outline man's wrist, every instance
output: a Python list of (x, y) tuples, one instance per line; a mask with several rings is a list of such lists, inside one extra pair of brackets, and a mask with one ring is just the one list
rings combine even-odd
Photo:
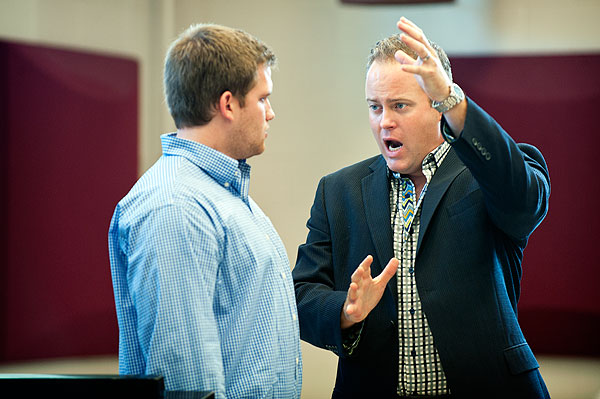
[(340, 325), (342, 330), (348, 329), (349, 328), (356, 324), (356, 322), (354, 322), (348, 319), (345, 315), (345, 313), (343, 309), (342, 310), (340, 320)]
[(443, 117), (443, 114), (440, 123), (440, 129), (442, 136), (447, 143), (452, 144), (456, 141), (457, 141), (460, 135), (453, 132), (448, 123), (444, 115)]
[(364, 320), (363, 322), (355, 323), (349, 328), (342, 330), (342, 348), (346, 356), (351, 356), (358, 345), (364, 325)]
[(455, 83), (451, 83), (449, 95), (441, 101), (437, 101), (433, 100), (431, 104), (432, 108), (436, 109), (438, 112), (443, 113), (447, 112), (453, 108), (465, 99), (465, 95), (461, 88)]

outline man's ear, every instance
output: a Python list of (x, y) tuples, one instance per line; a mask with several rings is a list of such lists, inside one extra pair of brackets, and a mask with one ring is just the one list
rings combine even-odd
[(228, 120), (233, 120), (234, 116), (234, 111), (236, 111), (239, 104), (237, 100), (233, 94), (229, 91), (225, 91), (220, 95), (218, 106), (218, 110), (222, 117)]

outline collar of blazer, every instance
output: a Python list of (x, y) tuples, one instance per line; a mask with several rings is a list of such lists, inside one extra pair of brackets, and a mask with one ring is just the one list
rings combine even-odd
[[(373, 275), (378, 275), (393, 255), (393, 235), (390, 222), (389, 185), (388, 181), (387, 166), (383, 156), (379, 156), (370, 166), (371, 173), (365, 176), (361, 181), (363, 201), (366, 219), (372, 240), (376, 249), (379, 262), (373, 271)], [(421, 242), (437, 206), (452, 182), (466, 167), (458, 157), (452, 148), (434, 175), (428, 186), (427, 192), (422, 204), (420, 232), (418, 240), (417, 252), (419, 251)]]
[(442, 197), (456, 177), (466, 168), (453, 149), (451, 149), (442, 163), (433, 176), (428, 186), (426, 195), (423, 199), (420, 224), (420, 228), (417, 246), (417, 257), (421, 248), (421, 243), (431, 221), (433, 215)]

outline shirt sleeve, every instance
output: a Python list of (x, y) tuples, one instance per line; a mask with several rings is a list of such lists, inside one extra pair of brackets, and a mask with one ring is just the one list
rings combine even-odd
[(214, 390), (217, 398), (225, 398), (225, 383), (218, 329), (213, 311), (213, 301), (218, 268), (220, 261), (219, 239), (220, 233), (208, 214), (202, 211), (192, 214), (182, 206), (170, 204), (151, 211), (141, 222), (129, 237), (129, 269), (127, 275), (128, 284), (138, 317), (137, 333), (142, 352), (146, 359), (146, 374), (156, 374), (164, 376), (167, 390)]

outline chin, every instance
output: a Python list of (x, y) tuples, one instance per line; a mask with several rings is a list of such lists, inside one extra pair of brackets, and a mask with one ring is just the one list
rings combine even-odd
[(394, 172), (401, 173), (405, 173), (405, 168), (397, 161), (386, 159), (386, 163), (389, 169)]
[(255, 149), (246, 159), (255, 156), (260, 155), (265, 151), (265, 147), (263, 145), (263, 147)]

